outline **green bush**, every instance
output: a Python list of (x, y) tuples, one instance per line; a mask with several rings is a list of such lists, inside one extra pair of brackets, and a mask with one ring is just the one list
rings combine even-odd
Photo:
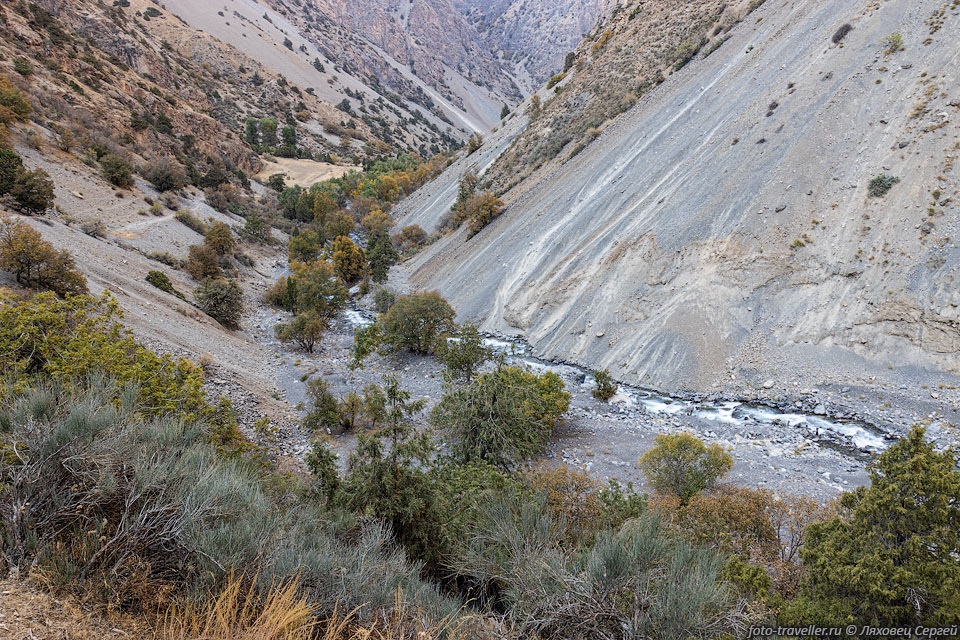
[(894, 185), (900, 181), (899, 177), (882, 174), (871, 179), (868, 186), (868, 193), (870, 197), (883, 197)]
[(0, 196), (9, 193), (13, 188), (16, 183), (17, 178), (24, 172), (24, 169), (21, 156), (11, 149), (0, 148)]
[(279, 323), (274, 327), (277, 338), (283, 342), (292, 342), (308, 353), (313, 353), (316, 345), (321, 339), (327, 328), (327, 321), (322, 318), (314, 311), (305, 311), (297, 315), (288, 323)]
[(450, 377), (463, 379), (468, 383), (472, 380), (481, 366), (491, 357), (492, 353), (490, 349), (484, 346), (483, 339), (475, 325), (467, 323), (460, 327), (455, 338), (440, 341), (437, 351), (438, 359), (444, 364)]
[(831, 620), (868, 625), (916, 626), (960, 624), (960, 500), (960, 474), (956, 450), (939, 451), (925, 437), (925, 428), (917, 427), (878, 457), (870, 466), (871, 484), (842, 495), (839, 518), (810, 527), (801, 556), (809, 571), (801, 596), (784, 618), (791, 622)]
[(217, 278), (221, 276), (221, 272), (216, 253), (212, 248), (205, 244), (203, 245), (192, 245), (189, 250), (187, 262), (184, 267), (187, 272), (197, 281), (202, 281), (209, 278)]
[(123, 188), (130, 188), (133, 184), (133, 171), (129, 162), (125, 159), (113, 153), (108, 153), (99, 159), (102, 175), (107, 181), (116, 186)]
[(686, 504), (692, 497), (704, 490), (715, 487), (718, 480), (732, 468), (732, 457), (718, 445), (712, 444), (708, 446), (688, 433), (656, 435), (654, 447), (643, 454), (639, 461), (639, 465), (651, 484), (657, 489), (678, 496), (682, 504)]
[(453, 389), (443, 397), (430, 414), (430, 422), (445, 432), (452, 457), (462, 464), (479, 459), (509, 471), (528, 458), (542, 451), (554, 428), (568, 409), (571, 397), (564, 389), (563, 381), (552, 371), (539, 375), (520, 368), (500, 365), (495, 371), (479, 375), (469, 386)]
[(436, 291), (400, 296), (395, 303), (381, 319), (383, 343), (395, 350), (405, 350), (420, 354), (429, 353), (435, 349), (439, 338), (455, 329), (454, 319), (455, 313), (448, 303)]
[(27, 213), (42, 213), (53, 206), (55, 196), (53, 183), (46, 171), (42, 169), (22, 171), (16, 178), (10, 192), (21, 211)]
[(374, 294), (374, 307), (378, 313), (382, 314), (388, 311), (396, 301), (396, 295), (391, 291), (385, 288), (379, 288)]
[(235, 280), (206, 278), (197, 288), (194, 293), (194, 298), (199, 308), (205, 313), (219, 322), (227, 328), (238, 329), (243, 311), (243, 294), (239, 285)]
[(618, 388), (618, 384), (612, 378), (607, 370), (594, 372), (594, 380), (597, 388), (592, 391), (592, 396), (602, 401), (608, 401), (616, 395)]
[(183, 294), (176, 290), (167, 274), (158, 270), (150, 270), (145, 279), (150, 284), (164, 292), (174, 295), (183, 300), (186, 300)]

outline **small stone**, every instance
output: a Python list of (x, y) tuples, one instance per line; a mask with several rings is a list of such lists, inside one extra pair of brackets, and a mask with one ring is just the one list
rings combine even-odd
[(774, 385), (774, 381), (772, 380), (766, 380), (762, 385), (763, 390), (764, 389), (771, 389)]

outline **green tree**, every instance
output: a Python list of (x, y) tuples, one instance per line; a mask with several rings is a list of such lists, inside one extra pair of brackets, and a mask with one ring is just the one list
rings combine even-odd
[(510, 470), (524, 460), (542, 451), (553, 429), (568, 409), (571, 397), (564, 389), (563, 381), (553, 372), (537, 375), (523, 368), (501, 365), (495, 371), (479, 375), (469, 386), (454, 389), (445, 395), (431, 413), (430, 422), (447, 433), (453, 458), (461, 463), (483, 460), (504, 470)]
[(53, 206), (55, 196), (53, 183), (46, 171), (42, 169), (22, 171), (15, 180), (10, 193), (21, 211), (28, 213), (42, 213)]
[(420, 354), (427, 354), (434, 350), (441, 335), (455, 330), (455, 311), (436, 291), (400, 296), (394, 304), (378, 323), (382, 325), (382, 342), (396, 350), (406, 350)]
[(349, 294), (342, 281), (336, 276), (330, 263), (326, 261), (315, 261), (304, 263), (295, 262), (290, 265), (294, 275), (288, 279), (288, 287), (291, 280), (295, 282), (295, 308), (301, 311), (311, 311), (317, 314), (324, 321), (332, 320), (345, 307)]
[(278, 174), (273, 174), (268, 177), (268, 186), (274, 190), (278, 193), (282, 193), (286, 189), (285, 180), (285, 175), (281, 173), (276, 173)]
[(322, 250), (325, 243), (325, 238), (322, 231), (309, 227), (292, 234), (288, 243), (288, 258), (292, 261), (308, 262), (316, 259)]
[(960, 475), (957, 452), (951, 448), (939, 453), (925, 437), (925, 428), (917, 427), (878, 457), (870, 466), (871, 484), (843, 495), (840, 502), (841, 512), (835, 520), (810, 526), (801, 555), (809, 572), (800, 597), (787, 614), (799, 620), (828, 621), (832, 624), (854, 623), (885, 626), (948, 625), (960, 623)]
[(281, 131), (282, 143), (280, 150), (280, 155), (286, 157), (296, 157), (296, 152), (297, 136), (295, 127), (291, 125), (285, 125)]
[(715, 487), (718, 480), (730, 470), (733, 464), (731, 456), (717, 444), (706, 445), (700, 440), (688, 433), (662, 435), (655, 436), (655, 446), (643, 454), (639, 461), (639, 466), (653, 486), (658, 490), (674, 494), (680, 498), (681, 504), (687, 504), (692, 497), (704, 490)]
[(500, 114), (500, 119), (503, 120), (509, 115), (511, 111), (507, 104), (503, 104), (502, 107)]
[(429, 470), (435, 450), (428, 432), (417, 433), (408, 420), (424, 409), (424, 400), (412, 401), (410, 392), (402, 389), (397, 378), (385, 377), (383, 388), (387, 407), (385, 425), (372, 436), (360, 433), (356, 450), (350, 457), (348, 464), (350, 471), (342, 484), (338, 499), (341, 506), (357, 513), (379, 518), (389, 523), (397, 539), (415, 558), (437, 562), (438, 541), (442, 540), (443, 524), (439, 516), (436, 482)]
[(245, 125), (245, 140), (248, 145), (255, 149), (259, 147), (260, 137), (258, 125), (258, 121), (254, 118), (247, 118)]
[(21, 156), (11, 149), (0, 148), (0, 196), (9, 193), (13, 188), (17, 178), (24, 172), (24, 169)]
[(302, 422), (306, 428), (314, 431), (323, 429), (331, 433), (339, 429), (340, 421), (339, 407), (336, 397), (330, 392), (328, 382), (318, 377), (307, 382), (307, 395), (311, 402), (311, 408)]
[(284, 342), (293, 342), (305, 351), (312, 354), (316, 345), (321, 339), (327, 328), (327, 321), (319, 316), (316, 312), (311, 310), (300, 313), (289, 323), (279, 323), (274, 327), (277, 338)]
[(315, 485), (318, 492), (323, 498), (326, 505), (330, 505), (340, 486), (340, 480), (337, 470), (337, 456), (321, 438), (315, 438), (312, 443), (311, 449), (305, 458), (305, 462), (315, 478)]
[(263, 147), (270, 148), (276, 147), (278, 142), (277, 135), (278, 122), (276, 118), (262, 118), (259, 123), (260, 127), (261, 140)]
[(219, 322), (226, 327), (233, 329), (238, 329), (243, 311), (243, 300), (241, 287), (233, 280), (208, 278), (201, 283), (194, 292), (194, 298), (199, 308), (205, 313)]
[(367, 258), (370, 267), (371, 279), (377, 283), (383, 283), (387, 281), (389, 268), (395, 264), (399, 257), (395, 249), (389, 236), (386, 232), (376, 232), (369, 238), (366, 250)]
[(455, 339), (441, 341), (437, 349), (437, 355), (446, 368), (452, 378), (460, 378), (469, 383), (476, 374), (480, 366), (491, 357), (492, 351), (484, 346), (483, 339), (476, 326), (471, 323), (466, 323), (461, 326)]

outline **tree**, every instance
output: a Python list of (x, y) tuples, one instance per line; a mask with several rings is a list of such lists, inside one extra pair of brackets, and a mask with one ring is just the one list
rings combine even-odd
[(508, 116), (509, 116), (511, 111), (510, 110), (509, 106), (507, 104), (503, 104), (502, 107), (500, 114), (500, 119), (503, 120)]
[(305, 351), (312, 354), (316, 345), (321, 339), (327, 328), (327, 321), (319, 316), (316, 312), (311, 310), (303, 312), (295, 316), (291, 322), (277, 324), (274, 331), (279, 339), (284, 342), (293, 342)]
[(566, 54), (564, 63), (563, 72), (565, 73), (569, 71), (573, 66), (575, 64), (576, 56), (575, 52), (571, 51)]
[(339, 408), (337, 400), (330, 391), (327, 382), (321, 378), (317, 377), (310, 380), (307, 384), (307, 394), (311, 401), (311, 409), (304, 418), (303, 423), (306, 428), (314, 431), (324, 429), (330, 432), (339, 428), (340, 420)]
[(291, 125), (285, 125), (281, 131), (282, 143), (280, 154), (285, 157), (296, 157), (296, 152), (297, 137), (295, 127)]
[(361, 277), (366, 269), (366, 264), (363, 253), (347, 236), (340, 236), (335, 239), (331, 245), (333, 266), (334, 272), (347, 283), (354, 282)]
[(388, 235), (384, 232), (380, 231), (373, 234), (368, 241), (366, 252), (368, 261), (370, 266), (371, 277), (374, 282), (379, 283), (383, 283), (387, 281), (389, 268), (395, 264), (399, 257)]
[(295, 306), (298, 311), (311, 311), (317, 314), (321, 320), (327, 321), (331, 320), (345, 307), (349, 294), (342, 282), (337, 276), (329, 262), (325, 261), (314, 261), (305, 263), (293, 262), (290, 267), (294, 274), (288, 281), (288, 288), (291, 281), (295, 282)]
[(947, 625), (960, 623), (960, 475), (957, 452), (951, 448), (939, 453), (925, 437), (926, 429), (918, 426), (877, 458), (870, 466), (871, 484), (843, 495), (840, 501), (841, 514), (836, 519), (810, 527), (801, 556), (809, 571), (800, 600), (791, 607), (797, 620), (829, 621), (833, 624), (853, 623), (888, 626)]
[(235, 247), (235, 241), (230, 227), (225, 222), (214, 222), (205, 235), (205, 244), (214, 250), (217, 255), (227, 255), (231, 254)]
[(41, 234), (25, 223), (8, 217), (0, 218), (0, 269), (11, 272), (21, 285), (29, 287), (49, 290), (59, 295), (86, 293), (87, 289), (85, 277), (77, 270), (74, 261), (68, 251), (64, 250), (57, 251), (52, 244), (42, 239)]
[(471, 323), (466, 323), (460, 327), (457, 338), (440, 342), (437, 350), (439, 358), (453, 378), (461, 378), (470, 383), (480, 366), (491, 357), (492, 351), (485, 346), (476, 326)]
[(732, 457), (717, 444), (705, 445), (702, 441), (687, 433), (676, 434), (656, 435), (655, 446), (643, 454), (639, 461), (639, 465), (651, 484), (658, 490), (674, 494), (680, 498), (682, 504), (687, 504), (692, 497), (704, 490), (715, 487), (718, 480), (732, 468)]
[(384, 377), (384, 390), (387, 412), (384, 426), (372, 436), (360, 433), (356, 449), (348, 461), (349, 473), (342, 483), (337, 503), (351, 511), (381, 519), (389, 523), (397, 539), (414, 557), (434, 562), (438, 560), (438, 541), (442, 540), (443, 524), (439, 516), (436, 481), (428, 471), (435, 449), (428, 433), (417, 433), (409, 423), (410, 418), (423, 410), (425, 404), (423, 400), (412, 401), (410, 392), (402, 390), (396, 378)]
[(317, 490), (324, 499), (325, 505), (330, 505), (340, 486), (340, 480), (337, 470), (337, 456), (322, 439), (317, 438), (312, 441), (311, 449), (305, 458), (305, 462), (315, 478), (315, 485)]
[(23, 173), (24, 169), (21, 156), (11, 149), (0, 148), (0, 196), (9, 193), (13, 188), (17, 178)]
[(39, 169), (21, 172), (17, 177), (10, 192), (21, 211), (29, 213), (41, 213), (53, 206), (55, 194), (52, 181), (46, 171)]
[(324, 227), (324, 232), (328, 238), (337, 238), (341, 236), (348, 237), (355, 227), (355, 223), (354, 218), (341, 210), (327, 217)]
[(569, 407), (571, 395), (564, 391), (563, 381), (553, 372), (537, 375), (527, 370), (500, 364), (495, 371), (479, 375), (469, 386), (454, 389), (445, 395), (431, 413), (430, 418), (432, 424), (446, 432), (453, 458), (461, 463), (482, 460), (505, 470), (510, 470), (524, 460), (542, 451), (553, 429)]
[(25, 120), (32, 113), (32, 108), (29, 102), (22, 92), (13, 85), (6, 76), (0, 75), (0, 122), (9, 123), (18, 120)]
[(483, 136), (478, 132), (470, 136), (468, 140), (468, 155), (472, 154), (481, 148), (483, 144)]
[(390, 290), (381, 287), (374, 293), (374, 307), (378, 313), (382, 314), (387, 312), (396, 300), (395, 294)]
[(396, 350), (406, 350), (420, 354), (426, 354), (433, 351), (441, 334), (452, 332), (455, 328), (455, 312), (446, 300), (434, 291), (400, 296), (378, 324), (382, 324), (382, 341)]
[(308, 227), (295, 234), (291, 235), (288, 245), (288, 258), (292, 261), (308, 262), (316, 259), (319, 255), (323, 247), (325, 240), (323, 231)]
[(194, 293), (194, 298), (199, 308), (205, 313), (219, 322), (227, 328), (238, 329), (243, 311), (243, 296), (241, 288), (234, 280), (206, 278), (197, 288)]
[(425, 231), (418, 225), (408, 225), (402, 229), (400, 233), (394, 236), (393, 239), (397, 244), (401, 251), (407, 251), (414, 248), (418, 248), (427, 242), (428, 237)]
[(121, 157), (113, 153), (109, 153), (100, 158), (100, 163), (102, 175), (107, 181), (116, 186), (122, 188), (130, 188), (133, 184), (132, 167), (128, 161)]
[(269, 148), (276, 147), (277, 143), (277, 134), (278, 122), (276, 118), (264, 118), (260, 120), (260, 125), (261, 141), (263, 146)]
[(396, 223), (388, 215), (378, 208), (374, 208), (360, 220), (360, 224), (367, 233), (371, 235), (378, 233), (388, 233), (390, 228)]
[(255, 149), (259, 147), (260, 137), (258, 125), (258, 121), (254, 118), (247, 118), (245, 125), (245, 140), (248, 145)]
[(210, 278), (218, 278), (221, 274), (220, 268), (216, 253), (209, 245), (193, 245), (189, 247), (188, 259), (184, 268), (195, 280), (200, 281)]

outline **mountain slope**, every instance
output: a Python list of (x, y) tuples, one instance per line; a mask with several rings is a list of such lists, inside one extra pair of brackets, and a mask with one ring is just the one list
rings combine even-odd
[[(958, 10), (935, 2), (877, 4), (861, 0), (831, 0), (825, 3), (765, 4), (729, 32), (731, 38), (705, 57), (705, 52), (649, 92), (580, 153), (558, 155), (506, 194), (507, 212), (469, 241), (464, 230), (445, 237), (406, 265), (413, 286), (440, 290), (463, 315), (479, 320), (486, 330), (525, 335), (540, 354), (609, 369), (620, 378), (662, 388), (708, 390), (730, 386), (758, 386), (770, 375), (781, 386), (876, 377), (902, 384), (941, 382), (955, 384), (960, 365), (960, 308), (956, 153), (960, 122)], [(451, 206), (461, 162), (410, 202), (400, 224), (414, 220), (431, 229)], [(884, 197), (869, 197), (867, 184), (884, 173), (900, 179)], [(906, 50), (888, 52), (881, 39), (899, 32)], [(830, 40), (844, 22), (854, 26), (841, 47)], [(630, 48), (613, 34), (605, 48)], [(657, 11), (678, 8), (679, 2), (657, 3)], [(514, 151), (531, 132), (528, 128), (511, 144)], [(487, 177), (509, 174), (495, 163)]]

